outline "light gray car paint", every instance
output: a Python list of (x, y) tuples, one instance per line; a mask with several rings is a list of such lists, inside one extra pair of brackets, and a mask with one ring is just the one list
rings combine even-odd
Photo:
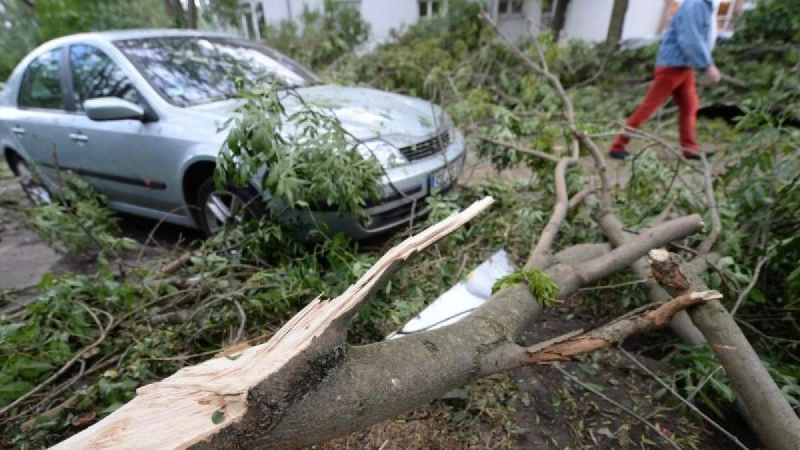
[[(55, 165), (152, 183), (163, 183), (163, 189), (155, 189), (152, 184), (132, 185), (86, 175), (87, 181), (108, 196), (113, 209), (189, 227), (198, 228), (182, 189), (183, 175), (192, 164), (202, 161), (215, 162), (227, 135), (219, 126), (232, 116), (239, 100), (229, 100), (183, 108), (172, 105), (159, 95), (130, 61), (113, 45), (112, 41), (161, 36), (215, 36), (236, 37), (227, 34), (171, 30), (134, 30), (73, 35), (46, 43), (26, 56), (11, 75), (0, 99), (0, 144), (6, 149), (11, 149), (30, 163), (44, 163), (38, 169), (50, 191), (57, 192)], [(133, 120), (93, 121), (83, 112), (22, 109), (17, 107), (17, 95), (24, 70), (33, 59), (46, 52), (73, 44), (86, 44), (94, 46), (106, 53), (131, 80), (146, 103), (159, 118), (155, 123)], [(306, 102), (327, 108), (335, 113), (347, 132), (362, 140), (379, 138), (399, 147), (422, 142), (438, 134), (449, 120), (439, 107), (423, 100), (372, 89), (327, 85), (316, 85), (295, 90)], [(465, 146), (462, 134), (454, 130), (452, 142), (443, 152), (396, 167), (388, 167), (382, 180), (385, 196), (419, 187), (419, 191), (409, 196), (376, 205), (368, 210), (371, 215), (379, 214), (414, 202), (414, 215), (418, 216), (425, 212), (425, 203), (419, 201), (430, 193), (428, 182), (431, 174), (448, 166), (460, 172), (457, 162), (464, 162)], [(359, 221), (330, 212), (314, 213), (314, 219), (328, 224), (332, 231), (342, 231), (354, 238), (363, 238), (395, 228), (397, 224), (368, 229)], [(295, 96), (287, 96), (283, 103), (289, 113), (302, 106)], [(291, 132), (291, 124), (286, 124), (286, 131)]]

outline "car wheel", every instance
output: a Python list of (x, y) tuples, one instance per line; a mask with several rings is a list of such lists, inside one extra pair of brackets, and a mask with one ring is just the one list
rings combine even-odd
[(204, 182), (199, 188), (196, 202), (198, 223), (205, 236), (210, 237), (216, 234), (223, 229), (225, 225), (240, 223), (263, 216), (264, 208), (261, 198), (253, 188), (239, 188), (231, 186), (222, 191), (217, 190), (213, 176)]
[(18, 179), (25, 194), (34, 206), (43, 206), (53, 203), (53, 197), (51, 193), (47, 188), (31, 170), (25, 161), (18, 157), (12, 158), (12, 168)]

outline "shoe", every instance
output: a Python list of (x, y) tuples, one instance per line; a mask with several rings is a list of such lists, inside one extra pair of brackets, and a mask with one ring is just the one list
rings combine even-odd
[(620, 160), (624, 160), (629, 156), (629, 152), (625, 149), (612, 149), (609, 153), (610, 157), (616, 159)]
[[(684, 151), (683, 150), (682, 155), (685, 159), (696, 160), (701, 160), (701, 153), (699, 152)], [(711, 159), (713, 157), (714, 153), (715, 152), (705, 152), (707, 153), (703, 153), (707, 159)]]

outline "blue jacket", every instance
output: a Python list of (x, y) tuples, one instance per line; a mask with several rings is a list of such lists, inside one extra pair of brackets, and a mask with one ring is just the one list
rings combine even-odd
[(656, 62), (656, 67), (692, 67), (703, 70), (714, 64), (711, 55), (711, 33), (713, 6), (711, 0), (684, 0), (672, 19), (663, 37)]

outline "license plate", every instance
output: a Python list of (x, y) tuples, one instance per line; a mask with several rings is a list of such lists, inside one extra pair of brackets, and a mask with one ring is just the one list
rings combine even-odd
[(464, 158), (460, 158), (457, 160), (452, 162), (447, 166), (431, 174), (429, 178), (429, 187), (432, 191), (435, 187), (440, 190), (450, 187), (460, 175), (463, 169)]

